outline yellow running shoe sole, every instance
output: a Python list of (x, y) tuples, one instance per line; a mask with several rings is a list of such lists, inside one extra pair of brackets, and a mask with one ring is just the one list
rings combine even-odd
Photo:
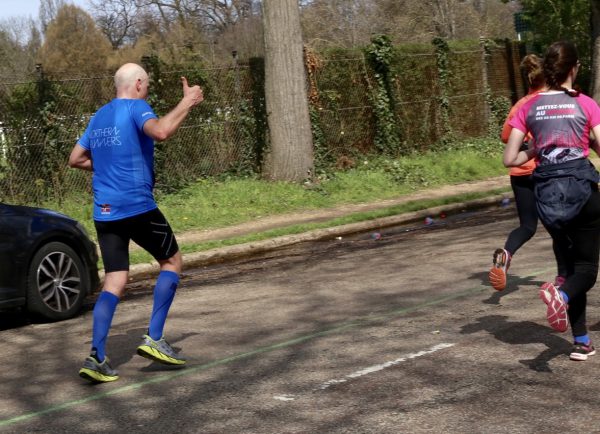
[(148, 359), (161, 363), (171, 365), (184, 365), (187, 361), (174, 358), (169, 356), (150, 346), (146, 345), (142, 345), (137, 348), (137, 354)]
[(114, 376), (106, 375), (96, 371), (86, 368), (81, 368), (79, 372), (79, 377), (83, 378), (92, 382), (96, 382), (100, 383), (109, 382), (115, 381), (119, 379), (118, 375)]

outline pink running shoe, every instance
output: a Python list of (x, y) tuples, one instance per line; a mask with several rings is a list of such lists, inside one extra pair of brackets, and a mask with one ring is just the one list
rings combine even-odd
[(564, 332), (568, 329), (568, 320), (567, 309), (568, 307), (558, 290), (552, 283), (548, 282), (542, 285), (539, 293), (541, 299), (547, 304), (547, 318), (550, 325), (555, 331)]
[(565, 277), (558, 275), (557, 277), (556, 275), (554, 282), (554, 286), (558, 288), (562, 286), (565, 283), (566, 279)]

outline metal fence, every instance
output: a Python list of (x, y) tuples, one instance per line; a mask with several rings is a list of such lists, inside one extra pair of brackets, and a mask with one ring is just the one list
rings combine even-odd
[[(0, 200), (12, 203), (44, 205), (83, 195), (89, 197), (91, 175), (67, 168), (68, 155), (96, 109), (114, 96), (112, 74), (66, 80), (47, 76), (39, 69), (37, 73), (18, 82), (0, 82)], [(168, 70), (146, 65), (152, 80), (149, 101), (159, 116), (163, 115), (177, 103), (182, 94), (179, 76), (186, 76), (191, 84), (202, 84), (206, 100), (193, 111), (174, 137), (156, 146), (157, 188), (169, 192), (199, 178), (227, 173), (239, 174), (259, 172), (264, 152), (268, 149), (262, 62), (246, 65), (235, 65), (229, 68)], [(397, 53), (392, 64), (394, 114), (404, 145), (410, 149), (424, 150), (432, 148), (445, 131), (440, 100), (445, 92), (450, 103), (447, 118), (454, 134), (464, 137), (485, 135), (489, 129), (489, 95), (514, 101), (524, 90), (514, 57), (514, 46), (493, 49), (487, 57), (482, 49), (451, 52), (449, 58), (450, 78), (446, 89), (441, 88), (435, 53), (431, 51), (420, 53)], [(321, 153), (332, 163), (342, 158), (375, 153), (376, 124), (373, 106), (373, 86), (374, 74), (363, 55), (349, 57), (323, 57), (311, 76), (314, 133), (320, 135)]]

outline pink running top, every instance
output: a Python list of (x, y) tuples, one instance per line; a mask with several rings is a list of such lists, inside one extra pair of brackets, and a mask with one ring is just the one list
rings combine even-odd
[(580, 158), (586, 158), (589, 154), (590, 130), (600, 124), (600, 107), (593, 99), (583, 94), (573, 97), (562, 91), (550, 91), (537, 94), (520, 109), (510, 122), (510, 126), (532, 136), (531, 144), (536, 153), (538, 164), (543, 165), (561, 163)]

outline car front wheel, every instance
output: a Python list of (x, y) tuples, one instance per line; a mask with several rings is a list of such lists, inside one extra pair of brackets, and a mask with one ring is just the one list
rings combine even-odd
[(41, 247), (34, 256), (29, 267), (27, 294), (27, 302), (28, 310), (50, 320), (62, 320), (72, 317), (79, 311), (90, 288), (89, 276), (79, 255), (69, 246), (60, 242), (51, 242)]

